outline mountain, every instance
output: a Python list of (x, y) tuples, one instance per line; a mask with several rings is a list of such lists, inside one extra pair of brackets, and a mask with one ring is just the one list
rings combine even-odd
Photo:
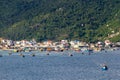
[(1, 1), (0, 2), (0, 37), (1, 37), (14, 40), (28, 39), (28, 40), (33, 38), (37, 40), (37, 41), (48, 40), (46, 39), (53, 40), (62, 40), (60, 39), (76, 40), (87, 41), (92, 42), (100, 40), (109, 39), (109, 38), (113, 41), (119, 41), (119, 34), (112, 37), (107, 36), (118, 33), (119, 33), (120, 27), (120, 0), (72, 0), (3, 0)]

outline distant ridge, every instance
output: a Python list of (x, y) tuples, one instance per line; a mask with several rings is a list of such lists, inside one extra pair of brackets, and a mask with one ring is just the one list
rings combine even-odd
[[(100, 40), (109, 39), (108, 35), (110, 35), (119, 32), (120, 28), (120, 0), (72, 0), (2, 0), (4, 1), (0, 1), (0, 37), (1, 37), (14, 40), (29, 39), (35, 38), (38, 42), (39, 41), (50, 39), (51, 40), (59, 40), (63, 39), (74, 40), (78, 40), (90, 42), (94, 42)], [(120, 35), (113, 36), (115, 37), (110, 38), (110, 40), (115, 41), (119, 41), (120, 39)]]

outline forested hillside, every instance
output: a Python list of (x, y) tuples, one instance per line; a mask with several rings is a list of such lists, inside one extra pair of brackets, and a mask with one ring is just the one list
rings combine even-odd
[[(14, 40), (29, 39), (35, 38), (38, 42), (39, 41), (50, 39), (51, 40), (59, 40), (63, 39), (74, 40), (79, 40), (92, 42), (94, 41), (108, 39), (108, 35), (115, 34), (120, 31), (120, 0), (1, 0), (0, 3), (0, 37), (1, 37)], [(120, 38), (119, 34), (109, 39), (115, 41), (119, 41), (120, 39)]]

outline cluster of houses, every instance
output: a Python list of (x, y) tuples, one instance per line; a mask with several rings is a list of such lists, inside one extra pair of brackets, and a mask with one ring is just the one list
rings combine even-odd
[(18, 52), (19, 51), (27, 51), (38, 50), (43, 51), (47, 50), (48, 51), (58, 51), (71, 50), (80, 51), (89, 50), (100, 51), (106, 48), (110, 48), (115, 46), (117, 46), (108, 40), (103, 41), (105, 42), (100, 42), (100, 41), (96, 43), (89, 43), (83, 42), (76, 40), (73, 41), (63, 40), (56, 42), (51, 41), (51, 40), (40, 42), (36, 42), (34, 39), (30, 41), (26, 40), (17, 41), (7, 40), (9, 39), (4, 39), (0, 38), (0, 49), (3, 50), (13, 50)]

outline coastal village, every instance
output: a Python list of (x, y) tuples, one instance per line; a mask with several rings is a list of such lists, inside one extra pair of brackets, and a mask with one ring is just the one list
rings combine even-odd
[(100, 51), (106, 49), (115, 49), (115, 47), (119, 47), (120, 43), (119, 42), (117, 43), (113, 43), (109, 41), (111, 40), (106, 40), (103, 42), (100, 41), (96, 43), (92, 43), (82, 42), (77, 40), (71, 41), (66, 40), (62, 40), (58, 42), (54, 42), (50, 40), (45, 41), (41, 42), (36, 42), (35, 39), (28, 41), (29, 40), (14, 41), (6, 39), (0, 38), (0, 49), (3, 50), (11, 50), (15, 52), (19, 52), (23, 51), (26, 52), (38, 50), (41, 51), (61, 51), (68, 50), (83, 51)]

